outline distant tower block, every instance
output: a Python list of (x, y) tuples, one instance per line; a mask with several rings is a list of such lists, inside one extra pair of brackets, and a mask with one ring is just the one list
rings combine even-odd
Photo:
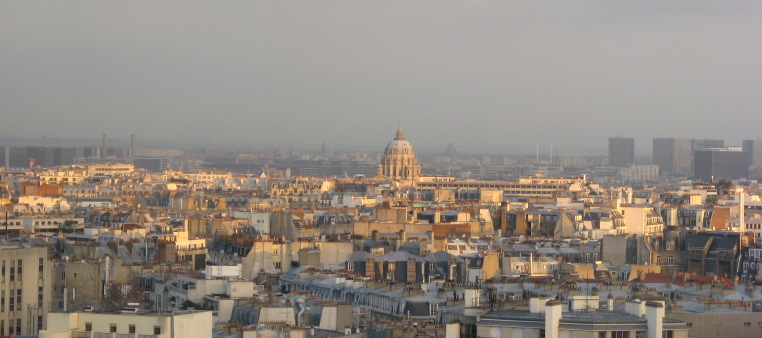
[(102, 144), (100, 157), (102, 158), (106, 158), (106, 149), (107, 135), (104, 133), (102, 136)]
[(457, 152), (455, 146), (454, 147), (453, 143), (449, 143), (447, 148), (446, 151), (445, 155), (452, 158), (457, 157)]
[(628, 166), (634, 163), (634, 138), (613, 137), (609, 139), (609, 166), (620, 167)]

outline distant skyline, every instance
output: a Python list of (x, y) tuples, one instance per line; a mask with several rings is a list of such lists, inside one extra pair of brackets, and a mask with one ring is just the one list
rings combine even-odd
[(762, 3), (755, 1), (685, 1), (501, 2), (462, 2), (454, 1), (384, 2), (329, 1), (311, 2), (80, 2), (36, 1), (0, 2), (0, 137), (98, 139), (102, 133), (127, 141), (132, 133), (140, 140), (172, 140), (170, 144), (320, 149), (322, 142), (335, 149), (384, 149), (400, 123), (415, 149), (443, 152), (451, 141), (459, 151), (490, 153), (534, 153), (537, 142), (545, 152), (551, 142), (560, 154), (605, 154), (609, 137), (635, 137), (636, 156), (650, 156), (653, 137), (673, 137), (723, 139), (726, 145), (741, 145), (741, 139), (759, 139), (762, 122)]

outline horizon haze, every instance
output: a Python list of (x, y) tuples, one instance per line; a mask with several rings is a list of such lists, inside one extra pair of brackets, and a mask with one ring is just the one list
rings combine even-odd
[(399, 124), (416, 149), (435, 151), (453, 142), (458, 149), (507, 149), (506, 153), (534, 153), (537, 142), (562, 154), (587, 154), (606, 149), (609, 136), (634, 137), (637, 156), (650, 155), (653, 137), (724, 138), (726, 145), (739, 145), (742, 139), (758, 139), (762, 102), (762, 3), (751, 1), (640, 1), (568, 3), (470, 2), (445, 1), (387, 2), (322, 1), (318, 2), (75, 2), (35, 1), (0, 3), (0, 112), (0, 136), (7, 138), (99, 138), (103, 132), (114, 138), (165, 141), (182, 144), (276, 146), (309, 149), (325, 143), (333, 147), (380, 149), (392, 139)]

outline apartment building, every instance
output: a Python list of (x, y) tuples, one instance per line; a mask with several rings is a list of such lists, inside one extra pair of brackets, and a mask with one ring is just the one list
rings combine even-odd
[(43, 247), (26, 247), (22, 244), (1, 244), (0, 249), (0, 336), (35, 335), (44, 327), (50, 303), (51, 291), (51, 277), (52, 267), (48, 257), (47, 249)]

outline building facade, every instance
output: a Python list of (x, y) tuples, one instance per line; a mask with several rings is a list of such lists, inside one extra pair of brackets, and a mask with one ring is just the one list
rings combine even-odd
[(749, 177), (749, 157), (748, 153), (734, 150), (731, 148), (715, 148), (711, 149), (695, 151), (694, 172), (695, 177), (708, 183), (717, 181), (723, 179), (729, 180)]
[(612, 137), (609, 140), (609, 145), (608, 149), (609, 153), (609, 165), (616, 167), (623, 167), (634, 164), (634, 138)]
[(677, 174), (689, 174), (691, 170), (691, 163), (693, 146), (691, 139), (673, 138), (653, 138), (653, 164), (658, 165), (662, 175)]
[(36, 335), (44, 326), (50, 303), (51, 273), (52, 267), (47, 254), (47, 249), (43, 247), (25, 248), (19, 245), (1, 245), (0, 250), (0, 310), (0, 336)]

